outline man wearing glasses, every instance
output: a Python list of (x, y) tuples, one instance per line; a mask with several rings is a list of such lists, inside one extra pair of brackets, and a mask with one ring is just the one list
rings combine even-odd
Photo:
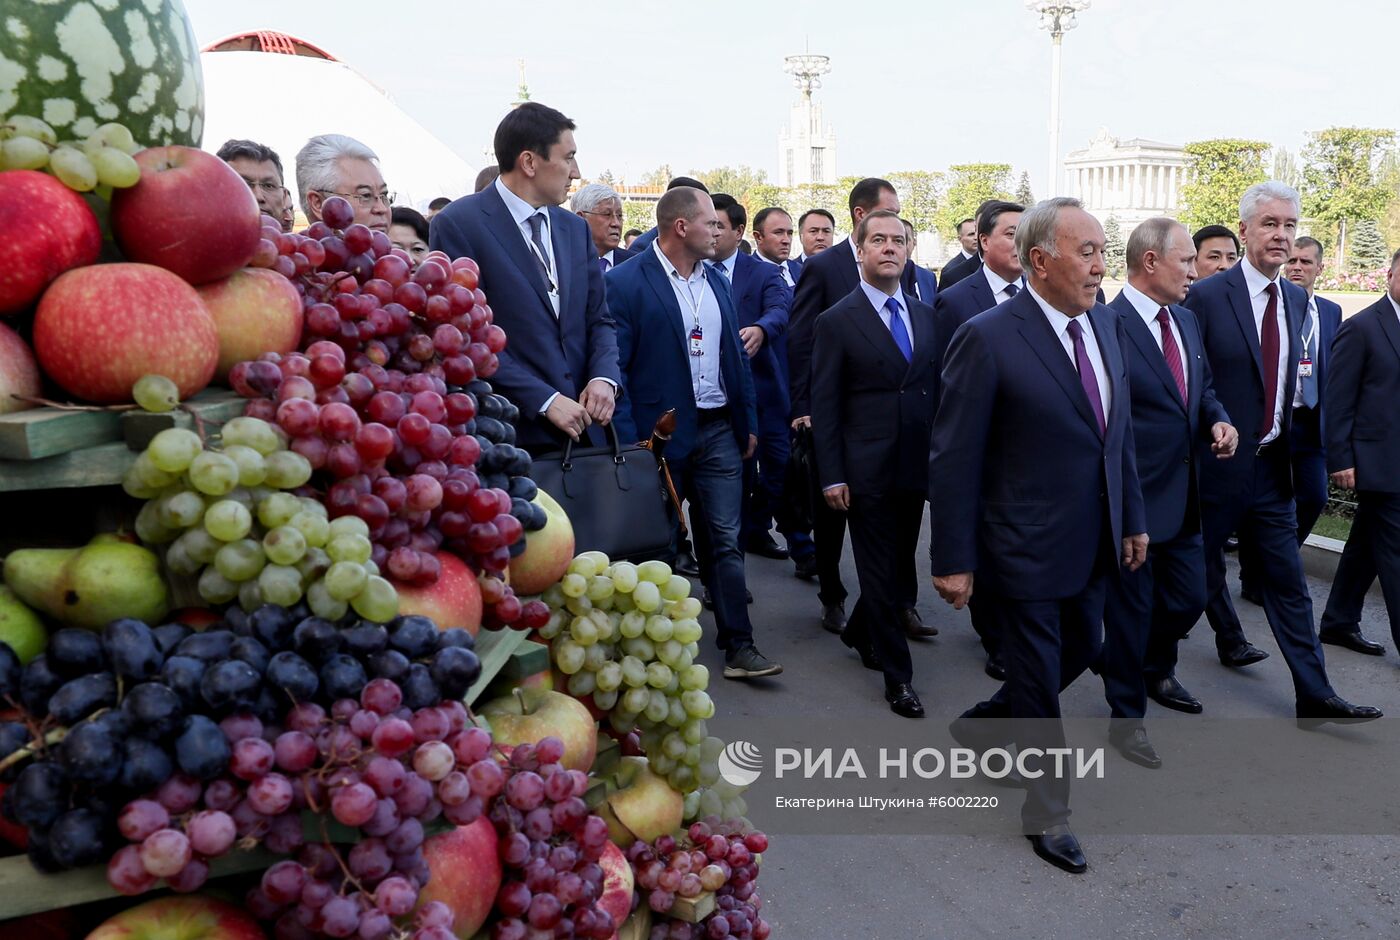
[(283, 225), (284, 231), (290, 232), (290, 227), (285, 220), (289, 194), (283, 183), (283, 171), (280, 159), (276, 152), (265, 145), (247, 139), (231, 139), (220, 147), (216, 155), (236, 170), (252, 191), (261, 212), (275, 219)]
[(338, 195), (348, 200), (353, 208), (355, 222), (387, 234), (391, 219), (391, 208), (396, 195), (389, 191), (379, 168), (377, 154), (362, 143), (346, 135), (326, 134), (311, 138), (298, 153), (296, 159), (296, 181), (308, 222), (319, 222), (321, 207), (326, 199)]
[(580, 188), (571, 199), (570, 209), (584, 219), (589, 225), (601, 272), (605, 274), (618, 264), (630, 257), (633, 253), (620, 245), (623, 219), (622, 203), (616, 191), (604, 184), (591, 183)]

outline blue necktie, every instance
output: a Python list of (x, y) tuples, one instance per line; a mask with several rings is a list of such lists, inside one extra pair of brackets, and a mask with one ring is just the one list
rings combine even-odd
[(1311, 305), (1306, 309), (1302, 332), (1305, 345), (1304, 357), (1312, 362), (1310, 374), (1300, 378), (1302, 400), (1305, 407), (1316, 408), (1319, 400), (1317, 375), (1318, 369), (1316, 343), (1310, 342), (1314, 324), (1314, 316)]
[(600, 256), (598, 259), (601, 273), (605, 275), (609, 269), (609, 262), (607, 258)]
[(885, 308), (888, 312), (890, 317), (890, 331), (894, 341), (907, 361), (912, 361), (912, 343), (908, 332), (900, 315), (900, 306), (894, 297), (889, 297), (885, 304)]
[(1017, 283), (1013, 282), (1008, 284), (1004, 289), (1008, 299), (1014, 298), (1019, 291), (1020, 287)]

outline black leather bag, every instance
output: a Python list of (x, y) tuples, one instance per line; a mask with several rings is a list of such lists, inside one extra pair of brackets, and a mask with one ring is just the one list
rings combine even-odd
[(614, 560), (640, 561), (666, 557), (669, 553), (671, 527), (656, 458), (649, 449), (634, 445), (622, 446), (611, 422), (605, 429), (610, 446), (575, 449), (573, 440), (567, 443), (562, 454), (543, 455), (533, 461), (531, 475), (536, 484), (557, 501), (569, 517), (575, 534), (576, 552), (601, 551)]
[(787, 463), (784, 482), (783, 509), (787, 517), (784, 522), (794, 530), (810, 532), (814, 526), (815, 510), (815, 501), (819, 496), (818, 478), (811, 428), (802, 425), (793, 431), (789, 459)]

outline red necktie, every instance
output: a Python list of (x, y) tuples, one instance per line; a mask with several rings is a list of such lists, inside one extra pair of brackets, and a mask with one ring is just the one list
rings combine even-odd
[(1166, 307), (1161, 307), (1156, 318), (1161, 331), (1162, 349), (1167, 366), (1175, 382), (1183, 404), (1187, 403), (1187, 392), (1183, 366), (1179, 350), (1170, 327), (1170, 317)]
[(1277, 285), (1271, 282), (1265, 287), (1269, 296), (1263, 318), (1260, 340), (1264, 393), (1264, 410), (1258, 434), (1261, 441), (1272, 431), (1277, 396), (1278, 366), (1280, 350), (1280, 335), (1277, 320)]

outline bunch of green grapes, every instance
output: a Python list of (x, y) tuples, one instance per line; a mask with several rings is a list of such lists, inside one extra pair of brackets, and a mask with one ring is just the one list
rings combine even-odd
[(23, 115), (10, 115), (0, 122), (0, 170), (14, 169), (47, 170), (72, 190), (87, 193), (100, 187), (127, 188), (135, 185), (140, 179), (140, 167), (131, 155), (142, 149), (124, 125), (113, 123), (101, 125), (82, 141), (60, 141), (52, 127), (39, 118)]
[[(601, 552), (586, 552), (573, 559), (564, 577), (541, 596), (552, 612), (539, 634), (549, 640), (555, 664), (568, 677), (567, 690), (577, 698), (589, 697), (619, 734), (638, 733), (652, 769), (665, 777), (677, 791), (687, 795), (687, 809), (697, 809), (705, 793), (721, 782), (717, 764), (724, 742), (708, 733), (706, 722), (716, 710), (708, 691), (709, 670), (696, 660), (702, 635), (700, 599), (690, 596), (691, 584), (660, 561), (613, 563)], [(719, 796), (722, 805), (731, 795)]]
[(237, 417), (224, 423), (219, 441), (206, 443), (193, 431), (170, 427), (157, 434), (127, 472), (122, 485), (131, 496), (146, 500), (135, 521), (136, 535), (148, 545), (166, 545), (165, 565), (173, 574), (198, 577), (198, 592), (211, 606), (236, 601), (250, 611), (265, 603), (291, 607), (304, 598), (314, 614), (335, 622), (352, 610), (365, 619), (384, 623), (397, 615), (399, 597), (372, 561), (368, 525), (355, 515), (329, 519), (325, 505), (314, 498), (288, 493), (307, 484), (313, 469), (304, 456), (287, 449), (285, 437), (272, 425), (257, 418)]

